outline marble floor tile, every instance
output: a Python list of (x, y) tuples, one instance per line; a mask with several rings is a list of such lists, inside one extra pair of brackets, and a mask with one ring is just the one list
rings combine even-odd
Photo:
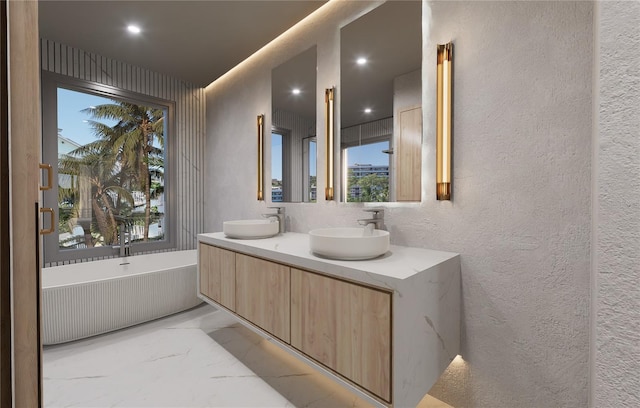
[[(202, 305), (188, 311), (127, 329), (66, 344), (45, 347), (43, 358), (44, 404), (45, 408), (70, 407), (188, 408), (241, 407), (306, 407), (311, 408), (370, 407), (368, 403), (236, 322), (232, 318), (208, 305)], [(427, 396), (419, 408), (447, 408), (446, 404)]]

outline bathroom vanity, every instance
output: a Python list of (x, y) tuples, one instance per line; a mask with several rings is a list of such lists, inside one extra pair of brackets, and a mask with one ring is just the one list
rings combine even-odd
[(415, 407), (459, 352), (460, 324), (460, 263), (458, 254), (392, 245), (390, 251), (376, 259), (361, 261), (340, 261), (320, 258), (310, 252), (308, 234), (288, 233), (265, 239), (249, 240), (230, 239), (221, 233), (199, 234), (198, 257), (198, 297), (232, 315), (248, 327), (367, 399), (377, 406)]

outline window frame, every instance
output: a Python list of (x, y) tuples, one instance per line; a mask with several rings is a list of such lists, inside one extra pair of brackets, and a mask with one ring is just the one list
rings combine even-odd
[(96, 258), (118, 257), (120, 251), (110, 246), (59, 250), (58, 213), (58, 148), (57, 144), (58, 126), (57, 122), (58, 114), (57, 89), (61, 88), (158, 108), (166, 110), (164, 145), (165, 154), (164, 179), (165, 218), (163, 222), (164, 240), (144, 243), (131, 243), (130, 254), (176, 249), (177, 244), (176, 223), (176, 154), (176, 122), (175, 118), (176, 102), (94, 82), (43, 71), (41, 79), (42, 133), (42, 157), (44, 162), (52, 165), (54, 185), (52, 189), (43, 192), (43, 206), (53, 208), (56, 217), (54, 221), (55, 233), (45, 235), (43, 241), (44, 263), (92, 260)]
[[(281, 183), (282, 193), (282, 201), (273, 201), (271, 195), (270, 202), (278, 204), (291, 202), (292, 188), (290, 177), (291, 169), (291, 130), (283, 127), (271, 126), (270, 143), (271, 159), (273, 159), (273, 154), (272, 150), (273, 146), (273, 135), (276, 134), (282, 137), (282, 146), (281, 151), (282, 161), (281, 165), (282, 177)], [(272, 191), (273, 185), (271, 180), (270, 188)], [(273, 163), (271, 163), (272, 168), (271, 173), (273, 170)], [(271, 177), (273, 180), (273, 175)]]
[[(308, 136), (303, 138), (302, 158), (303, 166), (303, 184), (302, 189), (303, 193), (302, 200), (304, 202), (313, 203), (317, 202), (317, 175), (318, 171), (317, 150), (318, 143), (317, 142), (317, 136), (313, 135), (314, 136)], [(316, 164), (314, 170), (316, 178), (316, 194), (315, 198), (312, 198), (312, 186), (310, 182), (310, 177), (312, 176), (311, 157), (311, 145), (314, 144)]]

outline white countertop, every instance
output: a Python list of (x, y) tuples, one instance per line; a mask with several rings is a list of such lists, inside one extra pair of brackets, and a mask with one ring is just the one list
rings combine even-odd
[(413, 247), (391, 246), (389, 251), (385, 255), (371, 260), (351, 261), (345, 261), (326, 259), (313, 254), (310, 250), (308, 234), (289, 232), (265, 239), (248, 240), (227, 238), (223, 232), (198, 234), (199, 241), (212, 245), (300, 267), (307, 268), (334, 275), (349, 277), (361, 280), (363, 274), (369, 276), (370, 280), (377, 281), (376, 277), (381, 278), (386, 284), (381, 285), (389, 288), (396, 287), (396, 285), (387, 286), (394, 281), (406, 280), (448, 260), (457, 257), (457, 253), (445, 252)]

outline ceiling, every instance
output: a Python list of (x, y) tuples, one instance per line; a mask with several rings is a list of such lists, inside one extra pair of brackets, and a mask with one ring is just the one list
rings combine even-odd
[[(141, 0), (79, 0), (73, 1), (39, 0), (40, 37), (175, 77), (199, 86), (205, 87), (321, 6), (327, 2), (312, 0)], [(414, 1), (390, 1), (343, 27), (340, 34), (341, 74), (340, 94), (341, 128), (393, 116), (393, 78), (420, 68), (421, 56), (421, 3)], [(315, 97), (316, 60), (315, 46), (273, 69), (273, 106), (315, 119), (317, 97)], [(136, 37), (128, 33), (125, 27), (132, 23), (138, 24), (143, 31)], [(371, 61), (365, 68), (355, 66), (354, 58), (365, 55)], [(303, 94), (294, 97), (289, 93), (294, 86), (303, 88)], [(363, 107), (373, 107), (372, 114), (363, 114)]]
[[(226, 1), (216, 0), (200, 1), (67, 1), (39, 0), (40, 37), (172, 76), (203, 87), (209, 84), (327, 2), (314, 0), (280, 1), (271, 0), (253, 1), (246, 0)], [(134, 36), (127, 32), (126, 26), (133, 23), (138, 24), (143, 32)]]

